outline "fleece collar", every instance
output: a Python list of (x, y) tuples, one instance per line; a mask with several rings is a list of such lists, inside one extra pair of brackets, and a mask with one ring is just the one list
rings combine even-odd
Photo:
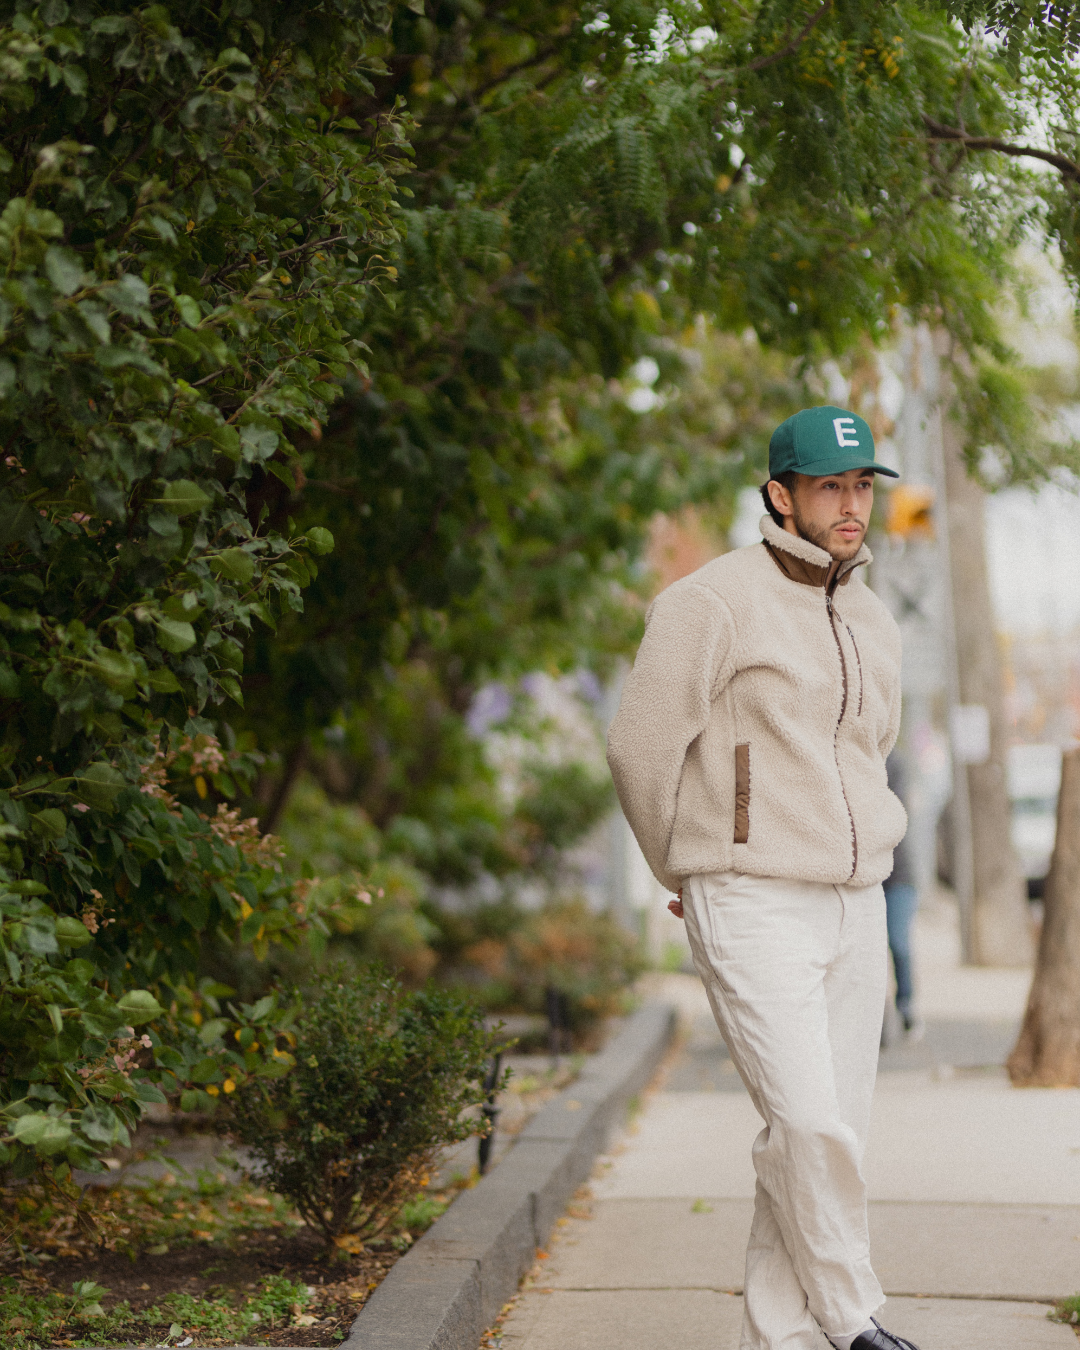
[(838, 564), (829, 553), (799, 536), (790, 533), (780, 527), (766, 514), (761, 518), (760, 527), (765, 547), (782, 572), (796, 583), (825, 588), (830, 595), (837, 585), (846, 585), (855, 568), (872, 562), (872, 555), (864, 543), (853, 559)]

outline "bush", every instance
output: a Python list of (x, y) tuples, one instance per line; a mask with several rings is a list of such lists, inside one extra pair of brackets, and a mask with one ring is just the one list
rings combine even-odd
[(323, 1233), (328, 1249), (345, 1249), (380, 1233), (425, 1183), (439, 1149), (478, 1131), (478, 1121), (466, 1113), (486, 1098), (483, 1080), (498, 1038), (484, 1029), (481, 1012), (455, 994), (433, 990), (409, 992), (383, 968), (371, 967), (355, 977), (339, 969), (320, 976), (305, 994), (306, 1010), (295, 1024), (295, 1067), (290, 1074), (229, 1102), (227, 1122), (235, 1139), (252, 1151), (260, 1181), (290, 1199), (308, 1224)]
[[(0, 355), (0, 1043), (0, 1168), (65, 1177), (126, 1138), (166, 1068), (204, 1110), (218, 1088), (186, 1053), (199, 1022), (189, 1017), (208, 940), (261, 948), (293, 930), (298, 904), (234, 809), (206, 819), (184, 801), (155, 795), (156, 777), (186, 745), (206, 757), (215, 728), (202, 711), (242, 701), (243, 647), (257, 622), (269, 629), (295, 611), (334, 540), (321, 526), (300, 534), (275, 503), (296, 488), (298, 468), (290, 435), (319, 427), (345, 378), (362, 364), (365, 311), (396, 233), (390, 211), (403, 126), (391, 112), (360, 124), (333, 111), (335, 98), (367, 92), (389, 9), (360, 0), (206, 6), (178, 0), (150, 5), (2, 0), (0, 13)], [(194, 780), (200, 800), (213, 788), (220, 809), (238, 785), (217, 751)], [(199, 1027), (200, 1049), (219, 1043), (228, 1022), (217, 1017)], [(159, 1023), (136, 1048), (124, 1028)], [(175, 1005), (183, 1025), (166, 1025), (159, 1014)]]
[(545, 1013), (547, 989), (554, 989), (564, 996), (570, 1029), (581, 1039), (601, 1018), (626, 1011), (632, 984), (647, 965), (638, 938), (625, 930), (610, 913), (594, 913), (582, 899), (562, 898), (551, 901), (536, 911), (527, 911), (507, 901), (477, 908), (470, 913), (442, 915), (444, 977), (479, 985), (481, 998), (490, 1010)]
[(386, 853), (383, 837), (357, 804), (332, 801), (314, 780), (304, 777), (294, 789), (280, 831), (286, 851), (285, 873), (299, 876), (295, 888), (326, 921), (330, 956), (357, 962), (380, 961), (394, 969), (409, 986), (418, 987), (426, 981), (438, 959), (429, 944), (437, 929), (420, 911), (420, 899), (428, 880), (405, 860)]

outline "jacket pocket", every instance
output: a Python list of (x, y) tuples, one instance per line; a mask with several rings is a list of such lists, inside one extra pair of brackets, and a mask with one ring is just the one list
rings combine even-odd
[(734, 844), (744, 844), (748, 842), (749, 824), (750, 780), (750, 744), (735, 745), (735, 797)]

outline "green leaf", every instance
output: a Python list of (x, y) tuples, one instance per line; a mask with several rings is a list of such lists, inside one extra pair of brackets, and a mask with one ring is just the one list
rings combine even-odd
[(32, 822), (39, 833), (49, 840), (59, 840), (66, 834), (68, 822), (63, 812), (55, 808), (48, 808), (37, 813), (31, 817)]
[(126, 779), (114, 768), (107, 763), (93, 763), (82, 773), (75, 776), (76, 797), (84, 803), (96, 809), (107, 810), (111, 808), (119, 792), (125, 785)]
[(209, 437), (215, 447), (233, 461), (238, 462), (241, 457), (241, 436), (234, 427), (223, 424), (218, 424), (209, 433)]
[(209, 559), (210, 566), (217, 574), (245, 584), (252, 579), (255, 571), (255, 560), (252, 554), (240, 548), (230, 548), (214, 556)]
[(154, 996), (147, 990), (132, 990), (125, 993), (118, 1001), (117, 1006), (129, 1023), (136, 1026), (149, 1021), (161, 1015), (164, 1011)]
[(11, 1128), (10, 1133), (21, 1143), (47, 1156), (56, 1153), (66, 1145), (72, 1136), (71, 1126), (65, 1120), (38, 1113), (31, 1113), (16, 1120)]
[(213, 499), (195, 483), (189, 480), (174, 480), (166, 483), (160, 497), (149, 499), (153, 504), (158, 505), (171, 514), (180, 517), (196, 512), (201, 512), (211, 505)]
[(186, 622), (164, 618), (155, 621), (159, 644), (168, 652), (176, 654), (186, 651), (196, 643), (196, 634), (192, 625)]
[(118, 1143), (126, 1147), (130, 1142), (127, 1130), (122, 1119), (116, 1111), (108, 1106), (96, 1105), (84, 1109), (79, 1120), (79, 1128), (87, 1138), (107, 1146)]
[(320, 526), (316, 526), (309, 529), (306, 534), (306, 540), (313, 551), (317, 554), (322, 555), (330, 553), (334, 547), (334, 538), (330, 530)]
[(202, 313), (198, 302), (192, 297), (185, 294), (179, 294), (174, 299), (174, 304), (183, 323), (189, 327), (196, 328), (202, 319)]
[(79, 919), (65, 915), (57, 918), (55, 927), (58, 942), (63, 947), (81, 947), (90, 943), (93, 939), (89, 931)]
[(280, 480), (287, 488), (292, 495), (297, 491), (297, 483), (295, 471), (288, 465), (272, 460), (265, 464), (264, 468)]
[(215, 677), (219, 686), (240, 706), (245, 706), (241, 687), (239, 682), (233, 675), (223, 673), (219, 671)]
[(216, 1058), (206, 1057), (195, 1064), (188, 1074), (190, 1081), (201, 1084), (207, 1083), (222, 1077), (221, 1067), (219, 1062)]
[(85, 279), (82, 264), (78, 255), (71, 250), (58, 245), (51, 245), (46, 249), (45, 260), (45, 271), (52, 285), (64, 296), (69, 296), (84, 285)]
[(189, 590), (169, 597), (161, 606), (163, 613), (170, 618), (184, 621), (193, 622), (202, 614), (203, 608), (196, 593)]
[(88, 81), (85, 71), (77, 66), (66, 64), (62, 67), (62, 74), (64, 82), (71, 93), (79, 98), (85, 97), (88, 89)]
[(133, 686), (136, 669), (134, 660), (125, 653), (99, 648), (95, 654), (93, 666), (94, 671), (109, 687), (124, 690)]
[(161, 694), (180, 692), (182, 687), (174, 672), (166, 667), (158, 667), (150, 672), (147, 682), (154, 692)]

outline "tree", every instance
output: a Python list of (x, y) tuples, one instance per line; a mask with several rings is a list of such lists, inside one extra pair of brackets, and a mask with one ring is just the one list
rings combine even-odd
[(1043, 921), (1035, 973), (1018, 1042), (1007, 1063), (1010, 1078), (1016, 1086), (1080, 1086), (1080, 970), (1077, 963), (1080, 950), (1080, 750), (1069, 750), (1063, 756), (1061, 784), (1057, 810), (1057, 836), (1046, 887)]
[[(302, 766), (323, 763), (322, 729), (335, 721), (367, 725), (392, 758), (395, 743), (378, 714), (402, 670), (421, 671), (441, 716), (425, 723), (427, 753), (413, 783), (448, 784), (438, 727), (451, 739), (477, 685), (533, 667), (604, 669), (637, 635), (636, 568), (653, 513), (717, 499), (727, 502), (758, 472), (768, 431), (749, 422), (710, 444), (666, 417), (664, 439), (627, 409), (617, 382), (643, 356), (654, 362), (671, 407), (692, 370), (677, 336), (704, 311), (724, 333), (751, 330), (775, 352), (808, 364), (888, 332), (895, 308), (944, 318), (981, 367), (1005, 361), (992, 313), (1027, 216), (1015, 159), (946, 157), (927, 136), (924, 113), (953, 117), (959, 91), (965, 123), (1007, 129), (1015, 83), (993, 56), (949, 26), (940, 10), (911, 5), (770, 3), (746, 7), (620, 3), (607, 6), (433, 3), (396, 9), (383, 52), (387, 70), (349, 109), (359, 119), (406, 98), (416, 121), (404, 237), (394, 252), (397, 282), (370, 311), (368, 376), (349, 385), (316, 438), (297, 437), (306, 481), (295, 489), (266, 480), (273, 516), (327, 524), (339, 545), (309, 594), (304, 615), (290, 618), (277, 639), (257, 635), (245, 676), (249, 723), (284, 766), (275, 783), (263, 783), (263, 821), (276, 819)], [(408, 803), (373, 805), (387, 824)], [(356, 759), (371, 765), (365, 735)]]
[[(253, 763), (228, 730), (205, 714), (241, 697), (244, 643), (256, 620), (269, 628), (295, 610), (333, 541), (324, 526), (269, 525), (246, 495), (256, 470), (294, 480), (297, 462), (288, 431), (325, 417), (347, 371), (362, 368), (364, 313), (397, 232), (390, 212), (403, 128), (392, 108), (360, 125), (339, 112), (340, 101), (370, 88), (370, 43), (388, 17), (381, 5), (328, 0), (303, 10), (272, 2), (211, 10), (185, 1), (147, 6), (18, 0), (0, 5), (0, 95), (6, 142), (0, 154), (0, 696), (3, 700), (0, 1023), (0, 1162), (23, 1176), (40, 1164), (60, 1176), (124, 1139), (145, 1100), (163, 1100), (152, 1079), (203, 1110), (252, 1075), (278, 1075), (290, 1060), (273, 1035), (283, 1016), (272, 997), (217, 1018), (227, 992), (204, 979), (204, 951), (216, 943), (264, 950), (272, 938), (297, 940), (312, 923), (265, 840), (228, 805)], [(135, 1045), (125, 1026), (150, 1022), (156, 1028)], [(198, 810), (210, 794), (217, 814)]]
[(954, 763), (954, 772), (966, 773), (971, 840), (971, 913), (963, 916), (966, 928), (965, 959), (976, 965), (999, 966), (1028, 965), (1032, 954), (1032, 938), (1024, 881), (1012, 843), (1006, 775), (1007, 734), (1001, 659), (997, 645), (987, 570), (985, 530), (985, 491), (972, 472), (964, 452), (964, 429), (947, 408), (942, 419), (944, 470), (953, 612), (960, 703), (986, 707), (990, 725), (989, 755), (983, 763), (962, 766)]

